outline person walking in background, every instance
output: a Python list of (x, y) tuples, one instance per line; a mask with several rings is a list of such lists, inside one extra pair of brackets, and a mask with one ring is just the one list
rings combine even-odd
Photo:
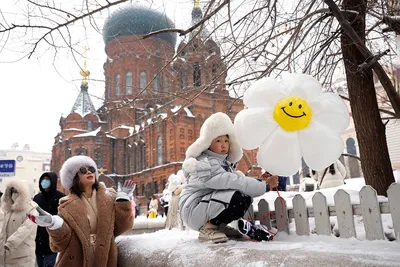
[(152, 197), (150, 201), (148, 209), (149, 209), (148, 212), (148, 218), (155, 218), (157, 217), (158, 203), (157, 197), (154, 195), (152, 195)]
[[(38, 205), (41, 208), (52, 215), (56, 215), (58, 212), (59, 200), (66, 195), (57, 190), (57, 183), (58, 177), (56, 173), (50, 172), (46, 172), (41, 175), (39, 181), (39, 185), (40, 193), (36, 194), (33, 199)], [(46, 228), (38, 227), (36, 237), (36, 261), (38, 267), (52, 267), (55, 265), (57, 253), (52, 252), (49, 245), (49, 235), (47, 232)]]
[(167, 183), (165, 188), (162, 193), (162, 197), (160, 199), (160, 203), (164, 210), (164, 211), (163, 218), (165, 213), (166, 218), (168, 216), (169, 204), (171, 197), (171, 193), (168, 189), (168, 183)]
[(131, 229), (133, 225), (134, 218), (132, 212), (132, 207), (129, 198), (132, 193), (135, 184), (130, 180), (126, 180), (118, 194), (114, 189), (106, 187), (98, 181), (99, 174), (95, 162), (89, 157), (80, 155), (69, 158), (63, 165), (60, 171), (61, 185), (71, 193), (61, 199), (58, 209), (58, 215), (53, 215), (37, 207), (39, 215), (28, 214), (28, 217), (42, 227), (46, 227), (50, 237), (50, 248), (55, 252), (59, 253), (56, 264), (57, 267), (69, 267), (73, 266), (86, 267), (116, 267), (118, 254), (115, 237)]
[(31, 200), (31, 196), (29, 194), (29, 190), (26, 184), (16, 178), (12, 178), (7, 182), (5, 191), (1, 200), (1, 208), (4, 213), (4, 219), (1, 230), (0, 237), (0, 267), (31, 267), (35, 266), (36, 259), (35, 254), (35, 241), (37, 225), (27, 219), (26, 214), (31, 213), (37, 215), (36, 208), (37, 204)]

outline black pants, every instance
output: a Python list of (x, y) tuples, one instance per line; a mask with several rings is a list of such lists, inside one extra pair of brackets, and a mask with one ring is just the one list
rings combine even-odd
[(244, 215), (250, 206), (252, 202), (252, 198), (249, 196), (245, 195), (238, 191), (236, 191), (232, 196), (231, 200), (227, 208), (221, 212), (218, 216), (210, 220), (210, 223), (214, 225), (219, 225), (222, 223), (227, 224), (244, 216)]

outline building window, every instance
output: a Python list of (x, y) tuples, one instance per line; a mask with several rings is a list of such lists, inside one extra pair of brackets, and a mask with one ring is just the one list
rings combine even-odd
[(127, 95), (131, 95), (132, 93), (132, 72), (127, 72), (126, 75), (126, 93)]
[[(145, 87), (146, 89), (147, 81), (147, 76), (145, 72), (141, 72), (140, 75), (140, 88), (142, 91)], [(143, 94), (146, 94), (146, 91), (143, 91)]]
[(139, 188), (137, 185), (135, 188), (135, 195), (138, 196), (139, 194)]
[(166, 189), (166, 185), (167, 181), (166, 179), (163, 179), (162, 183), (163, 187), (163, 190)]
[(201, 86), (201, 72), (199, 63), (195, 62), (197, 63), (194, 63), (193, 68), (193, 82), (194, 86), (198, 87)]
[(164, 77), (164, 92), (166, 92), (166, 94), (169, 90), (169, 82), (167, 77)]
[(158, 75), (156, 75), (154, 81), (154, 90), (156, 93), (160, 91), (160, 76)]
[(145, 194), (145, 186), (143, 183), (141, 186), (142, 196), (146, 195)]
[(101, 168), (102, 166), (102, 154), (101, 152), (97, 152), (96, 155), (96, 163), (98, 168)]
[(159, 136), (157, 138), (157, 165), (161, 165), (163, 163), (162, 150), (163, 152), (162, 147), (162, 138), (163, 137)]
[(90, 119), (88, 122), (88, 131), (92, 131), (93, 129), (92, 121)]
[(138, 172), (139, 170), (139, 158), (140, 160), (139, 150), (138, 146), (135, 146), (135, 156), (134, 154), (135, 158), (135, 172)]
[(143, 170), (146, 169), (146, 148), (144, 144), (142, 147), (142, 168)]
[(159, 188), (158, 183), (156, 180), (154, 183), (154, 192), (157, 193), (159, 192)]
[(108, 100), (111, 96), (111, 82), (109, 78), (107, 81), (107, 94)]
[(115, 77), (115, 95), (118, 96), (120, 95), (120, 76), (118, 73)]
[(97, 144), (102, 144), (102, 137), (103, 136), (99, 135), (97, 137)]
[(217, 64), (213, 64), (212, 67), (212, 80), (214, 80), (217, 76)]
[(179, 79), (179, 83), (180, 89), (184, 89), (184, 76), (183, 78), (184, 74), (183, 71), (180, 71)]

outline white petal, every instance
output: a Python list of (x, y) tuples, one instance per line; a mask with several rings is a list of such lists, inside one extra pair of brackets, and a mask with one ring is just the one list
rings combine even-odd
[(285, 131), (278, 127), (271, 135), (262, 145), (257, 155), (257, 159), (258, 165), (267, 171), (275, 175), (289, 176), (294, 174), (298, 171), (301, 166), (301, 152), (299, 144), (297, 132), (291, 132)]
[(310, 75), (295, 73), (282, 73), (282, 79), (284, 84), (288, 89), (288, 94), (291, 96), (297, 96), (302, 98), (308, 101), (312, 101), (319, 97), (322, 92), (322, 87), (319, 81)]
[(347, 107), (344, 101), (338, 95), (331, 93), (324, 93), (315, 101), (309, 103), (313, 113), (313, 120), (318, 123), (322, 124), (326, 126), (330, 129), (337, 132), (342, 132), (348, 127), (350, 120), (349, 112)]
[(263, 78), (253, 83), (246, 91), (243, 98), (243, 101), (246, 106), (250, 108), (263, 107), (274, 107), (279, 100), (287, 96), (287, 92), (286, 88), (281, 85), (276, 79), (268, 77), (269, 78)]
[(273, 118), (273, 108), (250, 108), (240, 111), (236, 116), (234, 122), (235, 135), (241, 147), (245, 149), (254, 149), (256, 148), (269, 137), (272, 132), (278, 127), (278, 125)]
[(303, 157), (305, 161), (310, 168), (314, 170), (321, 170), (327, 167), (338, 159), (343, 151), (344, 145), (343, 141), (340, 135), (336, 132), (332, 131), (324, 125), (313, 122), (311, 122), (309, 126), (305, 129), (298, 132), (300, 145), (302, 152)]

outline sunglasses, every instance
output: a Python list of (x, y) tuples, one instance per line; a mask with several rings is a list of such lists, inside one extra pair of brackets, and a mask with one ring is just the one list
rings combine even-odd
[(94, 167), (90, 166), (88, 167), (81, 167), (79, 170), (79, 172), (82, 174), (86, 174), (89, 170), (91, 173), (95, 173), (96, 171), (96, 169)]

